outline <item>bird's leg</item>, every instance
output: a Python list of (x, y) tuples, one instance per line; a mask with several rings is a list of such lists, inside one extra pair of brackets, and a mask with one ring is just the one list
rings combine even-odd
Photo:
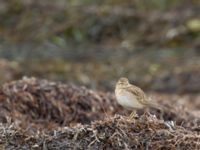
[(131, 119), (139, 117), (138, 116), (136, 112), (136, 110), (133, 110), (129, 117)]
[(151, 116), (151, 115), (148, 108), (145, 108), (144, 111), (144, 115)]

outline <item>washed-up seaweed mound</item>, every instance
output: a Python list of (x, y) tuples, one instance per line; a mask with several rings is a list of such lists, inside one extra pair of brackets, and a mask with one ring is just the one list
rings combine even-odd
[(132, 149), (152, 149), (156, 150), (161, 149), (172, 149), (191, 150), (200, 149), (200, 134), (187, 130), (179, 126), (175, 126), (172, 122), (171, 124), (157, 119), (154, 115), (146, 116), (148, 115), (144, 115), (137, 119), (133, 119), (131, 120), (126, 117), (120, 116), (110, 117), (105, 119), (105, 120), (93, 122), (91, 125), (78, 125), (72, 128), (67, 127), (45, 133), (39, 132), (31, 136), (26, 133), (15, 128), (12, 125), (3, 127), (4, 126), (0, 125), (0, 135), (1, 143), (8, 143), (1, 147), (11, 149), (13, 148), (18, 149), (60, 149), (58, 150), (67, 149)]
[(76, 123), (88, 123), (94, 120), (103, 119), (107, 113), (113, 114), (116, 110), (116, 103), (113, 97), (108, 94), (96, 93), (83, 87), (78, 87), (71, 85), (67, 85), (59, 83), (51, 82), (46, 81), (48, 80), (38, 80), (34, 78), (25, 78), (22, 80), (16, 81), (3, 85), (0, 94), (0, 119), (6, 123), (6, 116), (18, 121), (24, 126), (26, 127), (28, 124), (33, 123), (39, 124), (46, 127), (47, 126), (61, 125), (63, 126)]
[(136, 119), (130, 119), (127, 117), (130, 112), (125, 110), (117, 104), (114, 96), (110, 93), (95, 92), (84, 87), (80, 87), (33, 78), (24, 78), (21, 80), (3, 84), (0, 90), (0, 149), (76, 149), (162, 149), (200, 149), (199, 141), (200, 123), (199, 112), (194, 110), (200, 108), (200, 95), (183, 96), (159, 94), (153, 93), (153, 98), (158, 104), (162, 106), (163, 110), (150, 109), (151, 115), (146, 114), (142, 115), (143, 111), (138, 111), (140, 117)]

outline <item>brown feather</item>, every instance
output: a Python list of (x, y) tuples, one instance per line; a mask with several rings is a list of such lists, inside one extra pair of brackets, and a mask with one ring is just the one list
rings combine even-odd
[(130, 84), (131, 85), (127, 86), (126, 90), (138, 97), (138, 101), (142, 104), (144, 105), (148, 105), (150, 103), (148, 103), (146, 95), (143, 90), (138, 87), (135, 86)]
[(161, 109), (161, 107), (157, 104), (151, 101), (146, 95), (144, 91), (140, 88), (136, 86), (129, 83), (127, 78), (120, 78), (116, 86), (115, 93), (119, 92), (120, 93), (124, 90), (129, 92), (133, 94), (133, 95), (137, 97), (138, 102), (142, 104), (145, 107), (151, 107), (159, 109)]

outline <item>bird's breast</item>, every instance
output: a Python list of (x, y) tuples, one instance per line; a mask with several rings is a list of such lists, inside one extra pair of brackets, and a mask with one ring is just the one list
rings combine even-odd
[(140, 109), (144, 107), (137, 99), (137, 97), (133, 94), (129, 92), (123, 90), (119, 90), (121, 91), (116, 92), (116, 96), (118, 103), (124, 107), (131, 109), (131, 108)]

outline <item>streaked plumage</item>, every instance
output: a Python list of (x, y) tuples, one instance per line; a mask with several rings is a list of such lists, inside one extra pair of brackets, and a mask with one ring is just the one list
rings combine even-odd
[(138, 87), (134, 85), (130, 84), (127, 78), (121, 77), (123, 78), (120, 78), (116, 85), (115, 92), (116, 98), (118, 103), (122, 106), (128, 109), (135, 110), (144, 108), (149, 107), (153, 107), (158, 108), (158, 105), (151, 102), (149, 100), (143, 90)]

